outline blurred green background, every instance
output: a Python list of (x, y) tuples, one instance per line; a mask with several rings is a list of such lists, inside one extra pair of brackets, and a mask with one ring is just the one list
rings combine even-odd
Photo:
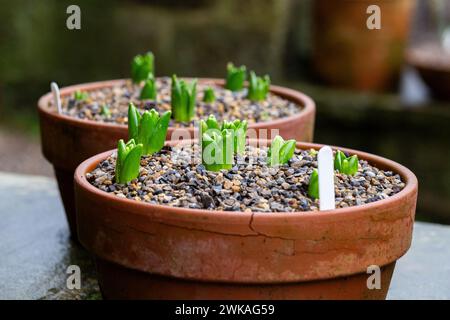
[[(259, 74), (269, 73), (274, 84), (285, 85), (309, 94), (317, 103), (315, 142), (349, 147), (375, 153), (402, 163), (417, 174), (420, 184), (418, 216), (423, 220), (450, 223), (450, 103), (431, 99), (428, 90), (412, 68), (405, 65), (403, 49), (430, 16), (420, 16), (426, 11), (427, 1), (418, 1), (419, 10), (414, 10), (415, 0), (389, 0), (357, 1), (340, 1), (340, 8), (334, 9), (330, 1), (318, 0), (140, 0), (128, 1), (0, 0), (0, 170), (42, 175), (52, 175), (51, 168), (40, 153), (36, 104), (39, 97), (48, 91), (50, 81), (57, 81), (60, 86), (92, 81), (128, 77), (131, 58), (136, 54), (152, 50), (156, 57), (156, 74), (204, 77), (224, 77), (226, 63), (244, 64)], [(382, 8), (382, 30), (368, 30), (365, 24), (367, 16), (365, 8), (374, 2)], [(81, 7), (81, 30), (67, 30), (66, 25), (66, 7), (75, 3)]]

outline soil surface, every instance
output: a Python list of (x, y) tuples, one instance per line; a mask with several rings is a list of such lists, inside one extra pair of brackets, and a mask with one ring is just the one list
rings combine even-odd
[[(63, 113), (73, 117), (104, 122), (123, 124), (127, 124), (127, 114), (129, 101), (133, 102), (140, 110), (156, 109), (159, 113), (171, 110), (170, 99), (171, 78), (159, 78), (156, 80), (158, 89), (157, 100), (139, 100), (141, 86), (135, 85), (128, 81), (124, 84), (91, 91), (86, 91), (89, 95), (83, 100), (76, 100), (74, 95), (62, 97)], [(192, 126), (194, 122), (213, 114), (220, 121), (225, 120), (245, 119), (250, 123), (269, 121), (294, 115), (301, 111), (303, 107), (270, 93), (264, 101), (254, 102), (246, 98), (247, 88), (236, 93), (219, 86), (211, 86), (215, 93), (216, 101), (212, 103), (203, 103), (204, 90), (208, 85), (197, 83), (197, 100), (196, 113), (192, 122), (183, 123), (171, 121), (170, 126), (177, 127), (185, 127)], [(105, 115), (102, 111), (102, 105), (107, 105), (111, 114)]]
[[(114, 183), (115, 154), (99, 164), (96, 169), (86, 175), (89, 182), (103, 191), (115, 194), (119, 197), (177, 207), (217, 210), (267, 212), (312, 211), (318, 210), (318, 201), (309, 197), (307, 193), (311, 172), (317, 167), (317, 153), (310, 150), (297, 150), (288, 164), (277, 167), (266, 166), (267, 156), (267, 149), (248, 146), (244, 157), (236, 156), (233, 169), (216, 172), (207, 171), (201, 163), (197, 147), (186, 149), (166, 148), (151, 156), (142, 157), (139, 177), (126, 185)], [(405, 185), (398, 174), (377, 169), (363, 160), (359, 160), (359, 171), (353, 176), (335, 173), (336, 208), (342, 208), (363, 204), (385, 199), (401, 191)]]

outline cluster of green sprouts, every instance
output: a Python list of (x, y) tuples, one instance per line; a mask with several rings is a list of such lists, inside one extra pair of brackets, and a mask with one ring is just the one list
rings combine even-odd
[(171, 112), (167, 111), (161, 116), (153, 109), (149, 111), (145, 111), (142, 115), (131, 102), (128, 111), (128, 128), (129, 140), (126, 144), (122, 139), (118, 141), (118, 146), (115, 175), (117, 183), (126, 183), (138, 177), (139, 173), (140, 161), (141, 156), (154, 154), (163, 148), (167, 133)]
[(88, 94), (87, 92), (79, 91), (81, 90), (76, 90), (74, 93), (74, 99), (77, 101), (83, 101), (87, 99), (89, 95)]
[[(341, 151), (337, 150), (335, 154), (334, 161), (334, 168), (337, 172), (348, 175), (355, 175), (358, 171), (358, 165), (359, 161), (357, 155), (347, 156)], [(319, 177), (318, 170), (315, 168), (311, 174), (308, 189), (308, 194), (311, 198), (315, 199), (319, 198)]]
[(138, 177), (139, 173), (140, 163), (140, 159), (142, 155), (143, 151), (143, 144), (136, 144), (134, 139), (129, 140), (126, 144), (121, 138), (118, 143), (117, 152), (117, 157), (115, 171), (115, 178), (117, 183), (124, 184)]
[(260, 101), (265, 100), (270, 88), (270, 79), (268, 75), (261, 77), (256, 76), (255, 72), (251, 71), (250, 74), (249, 84), (248, 91), (248, 99), (249, 99), (253, 101)]
[(148, 79), (152, 75), (154, 74), (154, 56), (152, 52), (149, 52), (143, 55), (138, 55), (133, 58), (131, 65), (131, 78), (134, 83), (138, 84)]
[[(197, 80), (194, 80), (189, 84), (173, 75), (171, 87), (171, 99), (172, 117), (178, 122), (189, 122), (193, 120), (195, 113), (197, 94)], [(144, 83), (139, 96), (139, 100), (157, 100), (157, 87), (154, 75), (154, 56), (152, 51), (142, 55), (138, 55), (133, 58), (131, 65), (131, 78), (134, 83), (139, 85)], [(267, 75), (263, 77), (257, 77), (255, 73), (251, 70), (248, 86), (248, 91), (247, 98), (253, 101), (261, 101), (266, 99), (270, 85), (270, 79)], [(232, 91), (239, 91), (243, 89), (247, 76), (247, 68), (243, 65), (239, 67), (235, 67), (232, 63), (228, 63), (225, 87)], [(216, 100), (216, 96), (212, 87), (207, 87), (203, 93), (203, 103), (213, 104)], [(76, 93), (75, 99), (79, 100), (83, 100), (88, 96), (78, 95)]]
[[(141, 156), (154, 154), (163, 148), (172, 112), (168, 111), (161, 116), (154, 110), (146, 111), (141, 115), (135, 106), (130, 102), (128, 113), (128, 120), (129, 140), (126, 144), (122, 139), (118, 143), (118, 148), (115, 174), (117, 183), (126, 183), (138, 177)], [(202, 163), (208, 171), (230, 170), (233, 165), (235, 154), (243, 155), (246, 147), (247, 121), (225, 121), (220, 124), (213, 114), (206, 119), (200, 121), (199, 130), (201, 141), (201, 153)], [(286, 141), (280, 136), (275, 136), (268, 150), (267, 159), (268, 166), (275, 166), (287, 164), (294, 154), (297, 141), (291, 139)], [(342, 151), (338, 150), (335, 155), (334, 162), (335, 170), (343, 174), (354, 175), (358, 170), (358, 159), (357, 155), (347, 157)], [(318, 170), (314, 169), (311, 174), (307, 191), (309, 196), (314, 199), (319, 198), (319, 175)], [(311, 155), (317, 154), (316, 150), (311, 150)]]
[(214, 91), (211, 87), (207, 87), (204, 91), (203, 102), (208, 103), (214, 103), (216, 99)]
[[(268, 75), (266, 75), (263, 77), (258, 77), (254, 71), (250, 71), (250, 76), (248, 85), (248, 89), (247, 98), (253, 101), (260, 101), (265, 100), (269, 91), (270, 87), (270, 79)], [(243, 89), (245, 81), (247, 77), (246, 70), (246, 66), (235, 67), (232, 63), (228, 63), (227, 68), (227, 74), (225, 87), (232, 91), (238, 91)]]
[(128, 112), (128, 129), (129, 139), (136, 141), (137, 144), (143, 144), (143, 155), (150, 155), (161, 150), (164, 145), (171, 115), (170, 111), (165, 112), (161, 117), (156, 110), (153, 109), (149, 111), (145, 111), (142, 115), (132, 103), (130, 102)]
[[(212, 171), (226, 170), (231, 168), (233, 164), (235, 154), (243, 155), (246, 147), (247, 121), (236, 120), (231, 122), (225, 121), (220, 125), (214, 116), (210, 115), (206, 120), (202, 120), (199, 126), (201, 141), (202, 162), (206, 169)], [(296, 140), (289, 140), (285, 141), (281, 136), (275, 136), (268, 151), (267, 163), (271, 166), (275, 166), (287, 164), (294, 154), (296, 144)]]
[(336, 153), (334, 161), (334, 169), (341, 173), (348, 175), (355, 175), (358, 170), (358, 159), (357, 155), (355, 155), (347, 157), (342, 151), (338, 150)]
[(201, 120), (200, 123), (199, 128), (201, 140), (202, 158), (202, 162), (206, 169), (212, 171), (218, 171), (224, 169), (231, 169), (235, 154), (243, 154), (245, 150), (245, 144), (248, 124), (246, 120), (243, 121), (237, 120), (231, 122), (225, 121), (220, 125), (214, 115), (210, 115), (206, 120)]
[[(142, 115), (137, 108), (131, 102), (128, 111), (128, 124), (129, 140), (126, 144), (122, 139), (118, 143), (118, 150), (116, 168), (116, 182), (121, 183), (126, 183), (134, 179), (139, 175), (140, 156), (154, 154), (163, 148), (171, 116), (178, 122), (189, 122), (194, 119), (197, 95), (197, 80), (195, 79), (188, 83), (184, 80), (180, 80), (173, 74), (171, 85), (171, 110), (160, 116), (156, 110), (145, 111)], [(206, 120), (202, 120), (199, 127), (202, 153), (202, 162), (208, 170), (217, 171), (223, 169), (230, 169), (233, 164), (235, 154), (243, 155), (246, 146), (247, 120), (224, 121), (220, 125), (215, 117), (211, 114)], [(134, 84), (140, 85), (144, 82), (139, 98), (143, 100), (157, 100), (157, 88), (154, 73), (154, 55), (149, 52), (142, 55), (135, 56), (131, 64), (131, 78)], [(273, 141), (268, 154), (268, 164), (274, 166), (286, 164), (293, 155), (295, 148), (295, 140), (285, 141), (278, 135)], [(247, 98), (253, 101), (260, 101), (266, 99), (270, 85), (270, 80), (268, 76), (260, 78), (251, 70), (248, 85)], [(227, 66), (226, 88), (232, 91), (238, 91), (243, 89), (247, 76), (247, 70), (245, 66), (235, 67), (231, 62)], [(203, 102), (210, 104), (216, 102), (216, 96), (212, 87), (207, 87), (203, 93)], [(106, 117), (111, 117), (111, 112), (106, 104), (101, 107), (100, 113)], [(89, 95), (78, 91), (74, 94), (76, 100), (85, 100)]]
[(108, 118), (111, 116), (111, 112), (108, 105), (107, 104), (103, 104), (101, 107), (100, 114)]
[(292, 139), (285, 141), (281, 136), (277, 135), (273, 140), (270, 147), (268, 151), (268, 164), (271, 166), (276, 166), (280, 165), (287, 164), (292, 157), (295, 151), (296, 141)]
[(246, 80), (247, 75), (246, 74), (246, 68), (245, 66), (235, 67), (233, 63), (232, 64), (231, 62), (227, 64), (227, 70), (226, 83), (225, 85), (226, 89), (233, 91), (238, 91), (243, 89), (245, 80)]
[[(197, 80), (195, 79), (189, 84), (183, 80), (179, 80), (176, 75), (172, 75), (171, 92), (171, 106), (173, 118), (178, 122), (189, 122), (193, 120), (195, 113), (197, 94)], [(139, 96), (139, 100), (157, 100), (157, 87), (154, 72), (154, 56), (152, 51), (142, 55), (138, 55), (133, 58), (131, 65), (131, 78), (133, 83), (140, 85), (144, 83)], [(261, 101), (266, 99), (270, 86), (270, 79), (268, 75), (261, 77), (256, 76), (255, 72), (251, 70), (248, 86), (247, 98), (253, 101)], [(228, 63), (225, 87), (232, 91), (238, 91), (243, 89), (245, 81), (247, 77), (247, 70), (245, 66), (235, 67), (232, 63)], [(216, 96), (212, 87), (206, 87), (203, 93), (203, 102), (211, 104), (216, 101)], [(89, 97), (88, 93), (77, 90), (74, 94), (74, 99), (78, 101), (84, 101)], [(101, 109), (100, 114), (106, 117), (111, 115), (108, 105), (103, 105)]]
[(149, 99), (152, 100), (156, 100), (157, 96), (157, 89), (155, 79), (152, 73), (151, 73), (145, 81), (142, 89), (140, 95), (140, 100), (145, 100)]
[(153, 53), (149, 52), (143, 55), (138, 55), (133, 58), (131, 65), (131, 78), (134, 84), (140, 84), (144, 81), (144, 85), (141, 90), (139, 98), (141, 100), (156, 100), (157, 96), (157, 91), (154, 74), (154, 57)]
[(192, 120), (195, 114), (196, 98), (197, 92), (196, 88), (197, 84), (197, 80), (195, 79), (188, 85), (184, 80), (180, 80), (174, 75), (172, 76), (171, 93), (171, 106), (174, 119), (179, 122), (188, 122)]

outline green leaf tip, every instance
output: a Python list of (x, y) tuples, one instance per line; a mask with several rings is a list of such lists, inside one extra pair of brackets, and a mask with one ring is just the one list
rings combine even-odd
[(115, 176), (116, 182), (121, 184), (125, 184), (138, 177), (139, 176), (140, 160), (142, 155), (143, 149), (143, 144), (136, 144), (134, 139), (129, 140), (126, 144), (122, 139), (118, 141), (117, 154), (116, 164), (115, 171)]
[(210, 115), (206, 120), (200, 120), (200, 127), (199, 125), (200, 131), (200, 137), (202, 136), (203, 132), (205, 132), (210, 129), (213, 129), (220, 130), (220, 125), (214, 115)]
[(197, 85), (197, 81), (195, 78), (189, 85), (184, 80), (180, 80), (174, 75), (172, 76), (171, 93), (171, 103), (172, 113), (175, 120), (179, 122), (188, 122), (192, 120), (195, 114), (196, 99), (197, 93), (196, 89)]
[(157, 111), (153, 109), (149, 111), (146, 111), (141, 115), (133, 103), (130, 102), (128, 112), (128, 132), (130, 140), (134, 140), (138, 143), (143, 145), (143, 155), (150, 155), (159, 151), (163, 148), (167, 133), (171, 116), (171, 112), (169, 110), (160, 116)]
[(247, 75), (246, 74), (246, 67), (243, 65), (239, 67), (235, 67), (231, 62), (227, 64), (227, 74), (225, 88), (232, 91), (238, 91), (242, 89), (243, 89), (245, 80), (246, 80)]
[(133, 82), (137, 84), (149, 78), (150, 74), (154, 74), (154, 56), (152, 52), (149, 52), (143, 55), (138, 55), (133, 58), (131, 65), (131, 78)]
[(150, 74), (148, 78), (146, 79), (143, 87), (140, 94), (140, 100), (148, 100), (146, 99), (156, 100), (157, 96), (157, 89), (155, 79), (153, 75), (154, 74)]
[(349, 175), (353, 175), (357, 173), (358, 169), (358, 165), (359, 161), (357, 155), (355, 155), (347, 157), (342, 151), (338, 150), (335, 155), (334, 164), (334, 169), (340, 172), (341, 173)]
[(260, 101), (265, 100), (269, 91), (270, 87), (270, 79), (268, 75), (266, 75), (263, 77), (258, 77), (254, 71), (250, 71), (250, 77), (247, 97), (249, 100), (256, 101)]
[(314, 199), (318, 199), (319, 197), (319, 179), (318, 170), (316, 169), (315, 168), (311, 174), (308, 187), (308, 196)]
[(74, 93), (74, 99), (78, 101), (82, 101), (86, 100), (89, 96), (87, 92), (79, 91), (81, 90), (76, 90)]
[(108, 105), (107, 104), (103, 104), (100, 111), (100, 114), (108, 118), (111, 116), (111, 112)]
[(216, 99), (216, 97), (214, 91), (211, 87), (207, 87), (204, 91), (203, 102), (208, 103), (214, 103)]
[(291, 159), (294, 154), (296, 145), (296, 141), (292, 139), (285, 141), (281, 136), (277, 135), (272, 141), (271, 145), (268, 151), (268, 163), (270, 166), (274, 166), (286, 164)]

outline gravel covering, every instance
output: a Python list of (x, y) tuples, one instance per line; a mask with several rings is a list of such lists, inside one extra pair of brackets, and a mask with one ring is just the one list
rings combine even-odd
[[(86, 91), (90, 96), (84, 101), (77, 101), (73, 95), (62, 97), (63, 114), (82, 119), (121, 124), (127, 124), (127, 115), (128, 105), (131, 100), (141, 111), (154, 108), (160, 113), (171, 109), (170, 102), (170, 95), (171, 79), (166, 77), (157, 79), (158, 96), (157, 101), (147, 100), (139, 100), (140, 87), (128, 81), (123, 84), (90, 91)], [(241, 119), (245, 119), (250, 123), (274, 120), (294, 115), (301, 111), (303, 107), (270, 93), (265, 101), (253, 102), (245, 98), (247, 93), (247, 89), (237, 92), (230, 91), (218, 86), (210, 86), (215, 90), (216, 101), (211, 104), (202, 102), (204, 89), (209, 85), (197, 83), (197, 102), (196, 115), (191, 123), (181, 123), (171, 120), (170, 127), (185, 127), (192, 126), (194, 122), (214, 114), (219, 121)], [(102, 104), (107, 104), (112, 113), (108, 116), (101, 114)]]
[[(126, 185), (114, 183), (115, 153), (102, 162), (92, 172), (87, 174), (88, 181), (97, 188), (124, 198), (177, 207), (217, 210), (267, 212), (314, 211), (318, 210), (318, 202), (308, 197), (307, 192), (310, 174), (317, 165), (317, 153), (310, 150), (296, 150), (295, 154), (288, 164), (277, 167), (266, 167), (267, 149), (248, 146), (244, 157), (236, 157), (234, 166), (230, 171), (208, 172), (201, 163), (196, 146), (193, 154), (188, 151), (167, 147), (152, 156), (142, 157), (141, 162), (140, 176)], [(335, 173), (336, 208), (342, 208), (363, 204), (385, 199), (401, 191), (405, 185), (398, 174), (378, 169), (360, 159), (358, 174), (351, 176)]]

